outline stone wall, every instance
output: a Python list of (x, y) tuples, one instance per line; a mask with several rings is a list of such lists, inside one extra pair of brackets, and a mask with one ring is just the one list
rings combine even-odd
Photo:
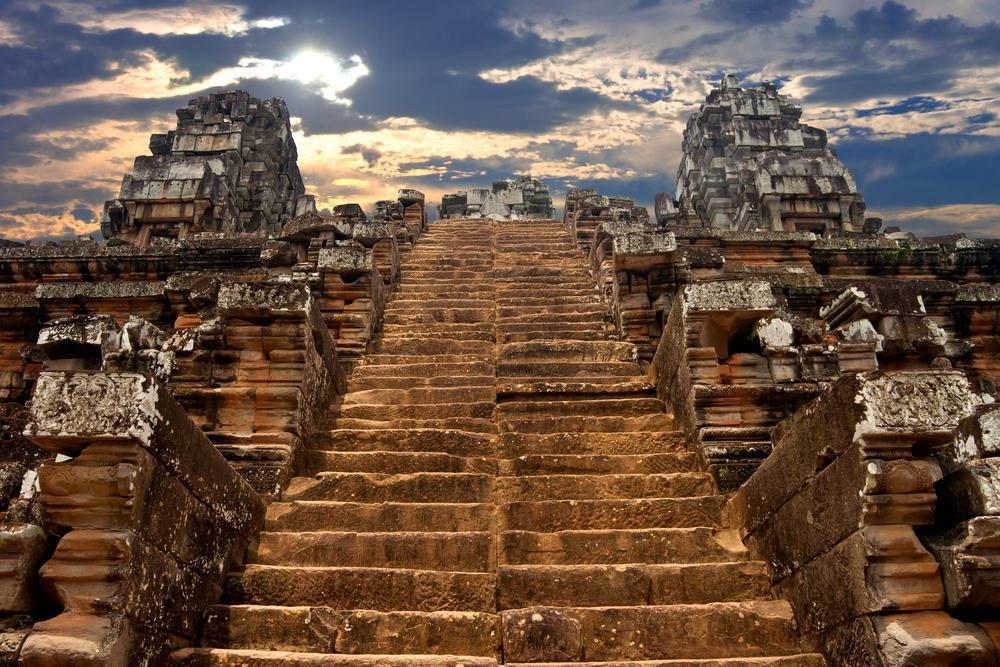
[[(830, 390), (778, 426), (773, 453), (729, 501), (728, 512), (754, 554), (770, 562), (775, 592), (793, 603), (801, 631), (837, 665), (995, 665), (995, 625), (965, 622), (947, 612), (953, 609), (985, 611), (995, 608), (992, 552), (993, 518), (969, 518), (991, 510), (960, 499), (960, 489), (973, 490), (967, 475), (980, 463), (970, 461), (980, 453), (958, 442), (960, 420), (973, 414), (980, 399), (960, 371), (908, 371), (889, 374), (867, 373), (841, 378)], [(944, 537), (935, 537), (935, 519), (964, 522)], [(957, 463), (956, 446), (968, 453), (966, 463)], [(951, 510), (947, 517), (937, 517), (943, 499)], [(942, 471), (955, 470), (942, 480)]]

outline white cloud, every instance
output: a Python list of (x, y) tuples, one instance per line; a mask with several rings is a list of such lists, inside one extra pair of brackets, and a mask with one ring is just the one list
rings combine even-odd
[(7, 21), (0, 20), (0, 45), (7, 46), (16, 46), (22, 42), (16, 28), (13, 24)]
[(919, 235), (930, 233), (937, 234), (964, 233), (974, 236), (1000, 238), (1000, 204), (949, 204), (937, 206), (885, 209), (873, 214), (883, 216), (888, 225), (898, 225), (905, 231), (911, 231)]
[(142, 63), (122, 70), (120, 74), (108, 79), (96, 79), (77, 85), (33, 89), (8, 105), (0, 106), (0, 114), (23, 114), (33, 109), (71, 100), (104, 97), (158, 98), (168, 95), (190, 95), (211, 87), (231, 86), (242, 80), (265, 79), (281, 79), (315, 85), (324, 99), (349, 106), (350, 100), (340, 95), (369, 73), (369, 69), (357, 54), (344, 60), (329, 52), (303, 51), (287, 61), (259, 58), (242, 58), (236, 66), (222, 68), (200, 80), (190, 80), (189, 72), (172, 59), (161, 60), (153, 50), (136, 53)]
[(124, 29), (130, 29), (144, 34), (163, 35), (187, 35), (208, 33), (232, 36), (246, 33), (252, 29), (269, 29), (289, 24), (288, 18), (273, 17), (251, 20), (246, 19), (246, 7), (235, 4), (215, 4), (203, 3), (105, 13), (94, 4), (82, 2), (63, 2), (56, 5), (64, 18), (88, 30), (102, 32)]

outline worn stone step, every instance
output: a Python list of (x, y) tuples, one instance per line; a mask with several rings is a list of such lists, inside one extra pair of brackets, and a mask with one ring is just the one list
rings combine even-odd
[(585, 432), (599, 432), (612, 433), (626, 431), (661, 431), (674, 430), (673, 416), (663, 413), (643, 416), (631, 417), (588, 416), (546, 417), (530, 419), (507, 419), (500, 422), (499, 427), (502, 432), (535, 433)]
[(463, 417), (420, 419), (381, 419), (377, 420), (339, 417), (323, 423), (325, 427), (332, 429), (383, 430), (427, 429), (440, 430), (457, 430), (478, 433), (489, 434), (496, 433), (497, 427), (494, 421), (488, 418), (467, 418)]
[(587, 500), (637, 498), (668, 498), (709, 495), (716, 491), (711, 473), (695, 472), (681, 472), (662, 474), (575, 474), (498, 477), (496, 481), (497, 499), (502, 502), (513, 502), (531, 500)]
[(353, 374), (355, 378), (384, 377), (410, 377), (414, 376), (431, 377), (488, 376), (494, 376), (494, 364), (487, 362), (464, 363), (460, 362), (433, 362), (422, 361), (415, 363), (407, 364), (404, 368), (397, 364), (389, 365), (366, 363), (355, 368)]
[(263, 532), (252, 558), (256, 564), (267, 565), (328, 566), (351, 566), (362, 564), (368, 567), (439, 570), (455, 572), (488, 572), (495, 561), (495, 555), (492, 535), (488, 532), (364, 532), (319, 531), (298, 533), (278, 532)]
[(537, 606), (570, 606), (575, 607), (692, 604), (767, 599), (770, 591), (770, 581), (765, 564), (759, 560), (727, 563), (652, 565), (637, 563), (613, 565), (539, 565), (500, 566), (497, 570), (498, 602), (500, 610)]
[(539, 381), (535, 382), (526, 382), (503, 380), (497, 384), (495, 394), (505, 402), (518, 401), (589, 400), (607, 398), (656, 398), (655, 388), (645, 378), (625, 379), (612, 377), (603, 382), (581, 382), (576, 380), (556, 382)]
[(333, 451), (379, 451), (390, 449), (397, 451), (428, 452), (440, 452), (463, 456), (491, 456), (495, 451), (495, 439), (489, 435), (458, 430), (427, 429), (370, 430), (364, 429), (335, 429), (316, 433), (309, 442), (312, 448)]
[(459, 654), (498, 658), (500, 653), (500, 624), (498, 614), (448, 611), (437, 612), (350, 610), (337, 610), (331, 607), (238, 605), (215, 605), (206, 612), (202, 643), (209, 647), (350, 654), (450, 655)]
[(452, 308), (461, 309), (473, 308), (488, 309), (494, 307), (495, 301), (492, 297), (475, 299), (469, 297), (459, 298), (450, 298), (445, 294), (440, 294), (434, 301), (407, 299), (400, 296), (392, 299), (386, 306), (387, 312), (419, 312), (428, 308), (443, 309), (448, 309)]
[(504, 662), (511, 667), (561, 667), (825, 667), (827, 663), (821, 654), (812, 653), (795, 655), (736, 658), (732, 657), (701, 659), (633, 660), (624, 661), (618, 660), (610, 661), (538, 662), (528, 663)]
[(500, 434), (496, 439), (499, 457), (509, 459), (525, 456), (539, 455), (637, 455), (687, 451), (684, 433), (679, 431), (645, 432), (626, 432), (605, 433), (593, 432), (572, 432), (545, 434), (515, 433), (509, 432)]
[(244, 571), (227, 575), (224, 590), (224, 600), (229, 603), (295, 606), (326, 606), (345, 609), (368, 609), (381, 611), (473, 611), (492, 613), (495, 609), (495, 578), (493, 574), (479, 573), (357, 567), (290, 567), (253, 564), (246, 566)]
[(487, 502), (491, 499), (493, 488), (493, 478), (489, 475), (474, 473), (414, 473), (397, 475), (372, 473), (326, 472), (310, 477), (294, 477), (282, 495), (282, 500), (330, 500), (360, 502), (443, 502), (470, 503)]
[(504, 334), (550, 332), (576, 332), (598, 334), (608, 331), (610, 324), (599, 318), (592, 321), (578, 322), (555, 321), (550, 323), (540, 322), (497, 322), (496, 327), (497, 334)]
[(490, 419), (497, 405), (492, 401), (425, 403), (409, 404), (370, 404), (344, 403), (329, 413), (332, 417), (341, 418), (375, 420), (416, 419), (444, 419), (458, 417)]
[[(447, 341), (464, 342), (495, 343), (495, 334), (491, 324), (488, 324), (484, 327), (480, 325), (470, 325), (478, 329), (473, 329), (453, 331), (443, 331), (433, 330), (437, 326), (455, 326), (453, 325), (425, 325), (407, 326), (397, 325), (389, 332), (383, 332), (379, 340), (384, 341), (401, 341), (416, 338), (439, 341), (443, 343)], [(441, 352), (429, 352), (428, 353), (438, 354)]]
[(497, 667), (497, 661), (492, 658), (468, 656), (388, 655), (354, 655), (244, 649), (200, 648), (189, 648), (176, 651), (170, 655), (170, 664), (179, 667), (277, 667), (281, 666), (318, 667)]
[(491, 352), (483, 352), (479, 353), (450, 353), (428, 354), (398, 354), (376, 353), (370, 354), (365, 360), (365, 365), (383, 366), (387, 365), (399, 367), (414, 365), (431, 364), (491, 364), (494, 358)]
[(610, 339), (612, 335), (610, 331), (605, 332), (592, 330), (577, 331), (564, 329), (552, 329), (548, 330), (535, 330), (516, 332), (497, 332), (496, 338), (498, 343), (527, 342), (549, 340), (583, 340), (590, 341), (602, 338)]
[(383, 337), (376, 342), (375, 349), (376, 354), (430, 356), (437, 355), (468, 354), (489, 356), (493, 355), (495, 344), (491, 341), (461, 340), (454, 340), (437, 338), (434, 334), (429, 334), (425, 337), (389, 338)]
[(540, 314), (549, 316), (557, 314), (566, 319), (571, 319), (593, 317), (602, 317), (608, 313), (607, 305), (599, 304), (566, 304), (560, 305), (556, 304), (538, 305), (511, 305), (497, 306), (496, 313), (498, 320), (511, 319), (520, 319), (524, 321), (526, 317), (532, 317)]
[(500, 551), (500, 562), (504, 564), (615, 564), (635, 562), (659, 563), (708, 562), (746, 560), (746, 550), (735, 531), (714, 529), (707, 527), (690, 528), (575, 530), (568, 530), (552, 532), (506, 531), (501, 534)]
[(552, 378), (551, 382), (558, 378), (574, 378), (582, 376), (589, 377), (599, 376), (610, 377), (634, 377), (638, 375), (638, 369), (637, 364), (630, 362), (582, 362), (560, 361), (553, 362), (545, 361), (514, 361), (497, 363), (496, 374), (498, 378), (518, 378), (522, 377), (539, 378)]
[(298, 474), (308, 476), (328, 471), (351, 472), (367, 472), (397, 474), (406, 474), (420, 472), (458, 472), (496, 474), (497, 462), (494, 458), (460, 456), (437, 452), (409, 452), (387, 451), (353, 452), (333, 452), (322, 450), (305, 450), (302, 455), (302, 464)]
[(294, 501), (272, 503), (267, 507), (265, 530), (275, 532), (343, 531), (363, 529), (377, 532), (412, 531), (416, 530), (435, 531), (486, 531), (492, 529), (496, 509), (492, 504), (476, 503), (443, 503), (387, 502), (370, 503), (335, 501)]
[[(510, 662), (534, 662), (576, 660), (605, 661), (677, 658), (702, 659), (797, 654), (800, 650), (792, 611), (787, 602), (770, 600), (739, 601), (692, 605), (593, 607), (535, 607), (502, 612), (504, 656)], [(550, 641), (538, 641), (545, 636), (550, 636), (557, 627), (561, 632)]]
[(719, 495), (685, 497), (582, 500), (530, 500), (505, 503), (499, 507), (500, 526), (504, 530), (517, 530), (547, 532), (570, 530), (718, 527), (723, 526), (722, 515), (726, 497)]
[(459, 308), (431, 308), (408, 312), (401, 312), (387, 311), (384, 316), (385, 324), (408, 324), (441, 322), (446, 323), (472, 323), (493, 321), (495, 316), (495, 309)]
[(646, 415), (664, 414), (666, 410), (665, 404), (660, 399), (653, 397), (618, 398), (614, 396), (600, 397), (590, 395), (571, 400), (546, 400), (542, 398), (535, 400), (502, 402), (496, 405), (495, 418), (499, 420), (517, 420), (544, 417), (562, 417), (583, 416), (606, 417), (610, 416), (625, 417), (636, 417)]
[(343, 405), (354, 404), (384, 405), (431, 404), (445, 404), (457, 402), (495, 402), (496, 392), (492, 386), (461, 386), (444, 388), (429, 388), (419, 387), (404, 389), (386, 389), (349, 391), (343, 398)]
[(647, 474), (689, 472), (701, 468), (696, 455), (688, 452), (628, 455), (558, 454), (532, 454), (499, 461), (498, 471), (500, 475), (517, 476), (564, 474)]
[(493, 393), (496, 379), (493, 375), (474, 376), (432, 376), (358, 377), (355, 373), (347, 384), (348, 393), (378, 389), (398, 389), (407, 390), (421, 388), (476, 387), (485, 389)]
[(533, 361), (552, 362), (566, 361), (571, 362), (628, 362), (637, 363), (637, 354), (636, 347), (630, 343), (614, 341), (532, 341), (534, 342), (511, 343), (501, 345), (497, 361), (504, 362), (529, 362)]

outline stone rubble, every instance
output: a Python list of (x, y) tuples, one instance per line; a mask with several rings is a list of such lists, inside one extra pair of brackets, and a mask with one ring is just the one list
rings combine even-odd
[(438, 219), (461, 218), (516, 219), (552, 219), (555, 215), (555, 209), (547, 186), (538, 179), (524, 176), (513, 179), (508, 179), (494, 182), (491, 189), (477, 188), (444, 196), (438, 210)]

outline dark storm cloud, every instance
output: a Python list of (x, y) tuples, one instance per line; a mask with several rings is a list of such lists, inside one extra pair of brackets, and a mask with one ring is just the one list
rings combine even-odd
[(359, 154), (369, 167), (373, 167), (383, 155), (381, 151), (373, 147), (367, 147), (362, 144), (352, 144), (354, 145), (344, 147), (340, 150), (342, 154)]
[(701, 4), (699, 8), (700, 13), (711, 20), (723, 23), (758, 24), (773, 24), (785, 22), (796, 13), (810, 6), (814, 0), (710, 0)]
[(827, 16), (822, 17), (813, 31), (798, 38), (799, 44), (814, 54), (816, 64), (836, 65), (841, 71), (836, 74), (804, 77), (802, 83), (813, 90), (807, 101), (842, 104), (875, 98), (920, 96), (948, 90), (964, 68), (991, 66), (1000, 63), (1000, 25), (995, 22), (972, 26), (953, 16), (922, 19), (916, 11), (896, 2), (886, 2), (880, 6), (858, 11), (844, 25)]

